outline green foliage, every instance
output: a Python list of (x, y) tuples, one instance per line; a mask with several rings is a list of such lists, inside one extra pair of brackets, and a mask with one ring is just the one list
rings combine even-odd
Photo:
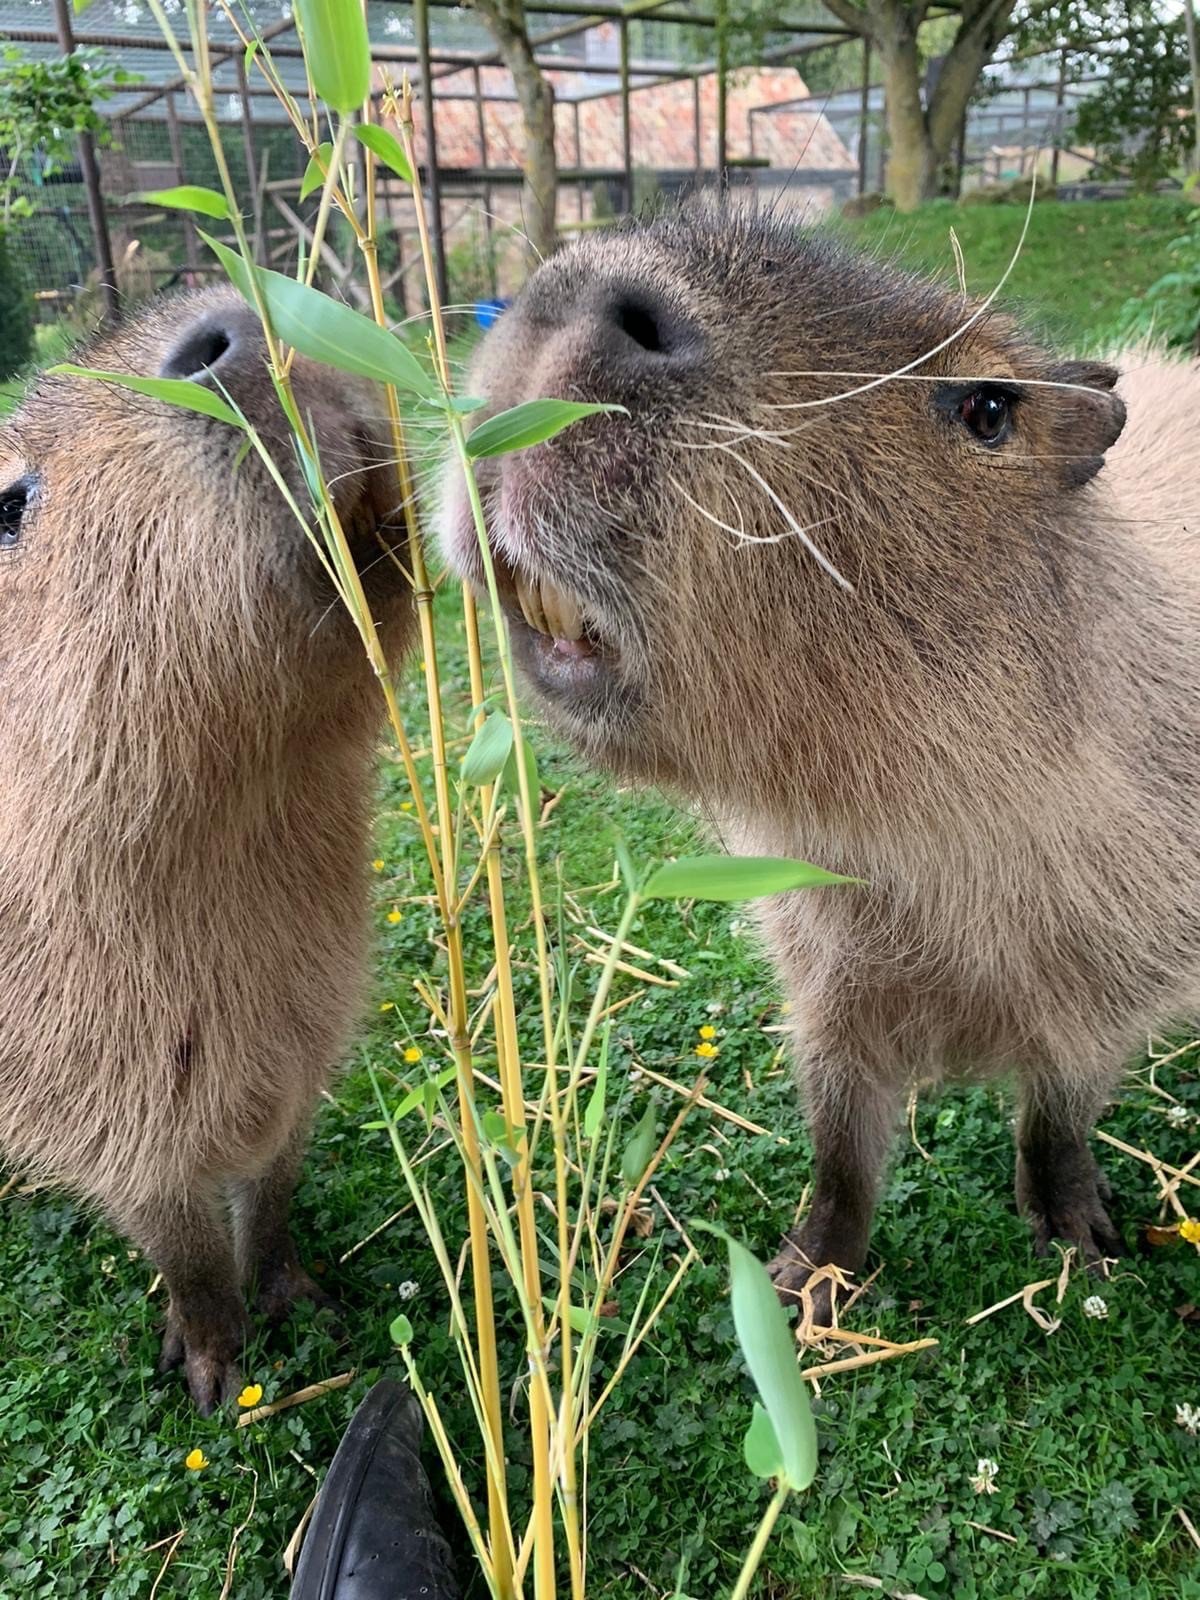
[(1120, 335), (1126, 340), (1148, 338), (1200, 355), (1200, 204), (1193, 208), (1189, 228), (1166, 247), (1171, 263), (1167, 272), (1153, 282), (1142, 296), (1128, 300), (1120, 324)]
[(6, 231), (0, 226), (0, 381), (11, 378), (27, 365), (33, 353), (33, 306), (30, 292), (19, 270), (8, 243)]
[(141, 80), (109, 62), (102, 52), (81, 47), (69, 56), (42, 60), (29, 59), (18, 46), (0, 44), (0, 152), (4, 152), (0, 169), (0, 194), (5, 218), (29, 208), (17, 194), (18, 183), (39, 182), (59, 168), (72, 155), (76, 136), (85, 129), (102, 139), (107, 136), (107, 125), (95, 107), (118, 89)]
[(1190, 110), (1190, 76), (1184, 24), (1180, 7), (1153, 0), (1051, 0), (1047, 3), (1022, 6), (1013, 45), (1018, 52), (1061, 51), (1068, 84), (1102, 75), (1104, 84), (1091, 86), (1068, 133), (1068, 141), (1097, 149), (1105, 174), (1130, 175), (1141, 188), (1149, 188), (1181, 166), (1196, 137)]

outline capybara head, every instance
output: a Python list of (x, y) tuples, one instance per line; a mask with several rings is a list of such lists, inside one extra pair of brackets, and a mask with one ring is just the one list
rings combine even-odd
[[(480, 348), (471, 386), (495, 410), (541, 395), (620, 404), (627, 413), (592, 417), (538, 447), (483, 463), (480, 484), (518, 659), (555, 724), (599, 762), (727, 803), (810, 805), (814, 816), (884, 794), (896, 748), (937, 748), (951, 736), (998, 737), (1035, 717), (1048, 729), (1076, 671), (1071, 629), (1055, 625), (1071, 605), (1071, 568), (1094, 504), (1089, 486), (1124, 421), (1110, 366), (1055, 362), (988, 307), (847, 251), (826, 236), (726, 212), (698, 211), (583, 241), (541, 267)], [(477, 584), (480, 566), (462, 493), (452, 485), (444, 538), (451, 563)]]
[[(348, 697), (377, 697), (360, 642), (312, 542), (245, 434), (221, 421), (95, 380), (46, 375), (0, 431), (0, 750), (6, 827), (31, 829), (76, 787), (90, 814), (112, 801), (105, 825), (119, 833), (172, 789), (223, 795), (222, 776), (241, 773), (292, 732), (345, 713)], [(300, 511), (311, 516), (309, 494), (272, 381), (258, 318), (232, 291), (225, 289), (167, 298), (88, 348), (79, 359), (91, 368), (187, 380), (228, 396), (264, 439)], [(394, 469), (379, 434), (379, 401), (367, 386), (298, 358), (292, 370), (298, 407), (308, 425), (385, 636), (394, 646), (408, 633), (409, 583), (384, 546), (404, 543)]]

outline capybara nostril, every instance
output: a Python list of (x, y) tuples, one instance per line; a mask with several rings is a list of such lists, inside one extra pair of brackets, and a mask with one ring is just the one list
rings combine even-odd
[(600, 341), (603, 354), (648, 374), (658, 369), (690, 364), (690, 359), (699, 356), (705, 344), (702, 328), (654, 292), (639, 288), (618, 288), (600, 307)]
[(210, 373), (223, 383), (249, 363), (262, 365), (266, 358), (258, 319), (248, 309), (223, 308), (219, 311), (207, 311), (185, 329), (169, 350), (160, 367), (160, 377), (201, 381)]

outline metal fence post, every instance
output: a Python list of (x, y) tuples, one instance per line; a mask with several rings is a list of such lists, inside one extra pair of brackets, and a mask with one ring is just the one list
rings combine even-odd
[[(120, 303), (98, 165), (91, 133), (85, 130), (78, 135), (78, 151), (85, 190), (104, 310), (104, 320), (112, 323), (120, 319)], [(76, 48), (68, 0), (53, 0), (58, 40), (64, 56), (70, 56)]]

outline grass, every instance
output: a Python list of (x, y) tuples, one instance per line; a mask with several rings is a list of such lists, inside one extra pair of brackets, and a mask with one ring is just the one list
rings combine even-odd
[[(1046, 1274), (1012, 1208), (1010, 1111), (1001, 1090), (979, 1087), (921, 1102), (914, 1141), (902, 1138), (875, 1230), (876, 1285), (854, 1320), (898, 1341), (937, 1337), (936, 1350), (826, 1383), (818, 1408), (823, 1462), (813, 1490), (788, 1506), (754, 1593), (768, 1600), (829, 1600), (871, 1591), (842, 1581), (849, 1574), (932, 1600), (1200, 1600), (1198, 1557), (1175, 1508), (1200, 1521), (1200, 1441), (1175, 1423), (1177, 1405), (1200, 1406), (1196, 1327), (1182, 1312), (1200, 1299), (1200, 1256), (1188, 1247), (1132, 1257), (1103, 1292), (1107, 1318), (1083, 1314), (1093, 1283), (1072, 1277), (1055, 1334), (1045, 1334), (1017, 1304), (970, 1328), (966, 1318)], [(245, 1374), (272, 1398), (353, 1368), (351, 1386), (246, 1430), (194, 1418), (178, 1381), (154, 1375), (161, 1302), (147, 1264), (60, 1194), (12, 1190), (0, 1204), (0, 1597), (147, 1597), (220, 1597), (238, 1527), (231, 1598), (253, 1600), (286, 1592), (279, 1559), (353, 1408), (376, 1376), (399, 1371), (387, 1326), (402, 1307), (416, 1328), (415, 1352), (427, 1382), (455, 1369), (437, 1271), (410, 1213), (362, 1244), (405, 1199), (383, 1135), (361, 1130), (374, 1113), (365, 1066), (395, 1072), (420, 1010), (409, 1001), (412, 974), (436, 966), (414, 825), (393, 768), (385, 761), (379, 811), (378, 961), (368, 1026), (320, 1119), (294, 1219), (308, 1256), (345, 1305), (349, 1345), (303, 1315), (247, 1352)], [(622, 979), (612, 1067), (629, 1127), (653, 1092), (663, 1120), (670, 1097), (645, 1070), (691, 1082), (698, 1026), (712, 1021), (721, 1030), (710, 1095), (771, 1131), (757, 1136), (702, 1113), (691, 1119), (662, 1173), (652, 1235), (626, 1257), (614, 1321), (631, 1309), (659, 1250), (668, 1265), (682, 1244), (671, 1218), (717, 1220), (765, 1256), (792, 1217), (809, 1173), (808, 1147), (780, 1045), (778, 996), (739, 908), (647, 906), (633, 937), (642, 948), (672, 957), (692, 975), (673, 989)], [(673, 1593), (708, 1600), (726, 1594), (767, 1493), (741, 1463), (752, 1393), (732, 1335), (721, 1246), (697, 1232), (702, 1259), (617, 1390), (591, 1441), (590, 1600), (632, 1600)], [(618, 896), (608, 889), (616, 831), (644, 862), (694, 844), (693, 823), (653, 795), (619, 793), (540, 739), (543, 784), (561, 796), (544, 829), (544, 857), (558, 861), (588, 923), (611, 929)], [(1175, 1127), (1140, 1063), (1107, 1128), (1178, 1163), (1195, 1152), (1200, 1111), (1200, 1048), (1191, 1048), (1158, 1075), (1192, 1118)], [(1080, 284), (1044, 264), (1022, 287), (1075, 338), (1087, 337), (1106, 257), (1096, 256)], [(1158, 1206), (1149, 1168), (1107, 1151), (1117, 1213), (1131, 1242)], [(1003, 256), (1006, 217), (981, 208), (954, 213), (971, 274)], [(947, 215), (940, 209), (863, 230), (882, 248), (935, 249)], [(453, 596), (442, 604), (449, 687), (465, 717), (471, 700)], [(1079, 256), (1112, 230), (1107, 207), (1059, 209), (1086, 225)], [(429, 1170), (448, 1196), (460, 1187), (448, 1155), (433, 1154)], [(452, 1394), (443, 1396), (457, 1437), (469, 1442), (473, 1425)], [(528, 929), (518, 936), (518, 981), (533, 993)], [(982, 1456), (998, 1464), (993, 1496), (971, 1486)], [(520, 1344), (513, 1338), (504, 1392), (521, 1383)], [(418, 744), (416, 664), (404, 674)], [(1157, 271), (1153, 238), (1142, 234), (1144, 278)], [(199, 1445), (211, 1464), (194, 1474), (182, 1462)], [(444, 1048), (436, 1037), (419, 1037), (428, 1063)], [(531, 1467), (518, 1452), (511, 1466), (517, 1484)], [(478, 906), (467, 948), (482, 948)]]
[[(1105, 343), (1126, 300), (1140, 294), (1166, 270), (1166, 246), (1181, 233), (1192, 206), (1171, 195), (1092, 204), (1047, 201), (1035, 203), (1025, 244), (1004, 292), (1004, 303), (1022, 312), (1050, 337), (1081, 349)], [(1020, 236), (1027, 208), (1018, 205), (964, 206), (938, 202), (910, 216), (884, 210), (858, 222), (840, 224), (859, 245), (917, 270), (952, 278), (955, 270), (949, 229), (954, 228), (964, 252), (969, 292), (982, 297), (991, 291), (1008, 266)]]

